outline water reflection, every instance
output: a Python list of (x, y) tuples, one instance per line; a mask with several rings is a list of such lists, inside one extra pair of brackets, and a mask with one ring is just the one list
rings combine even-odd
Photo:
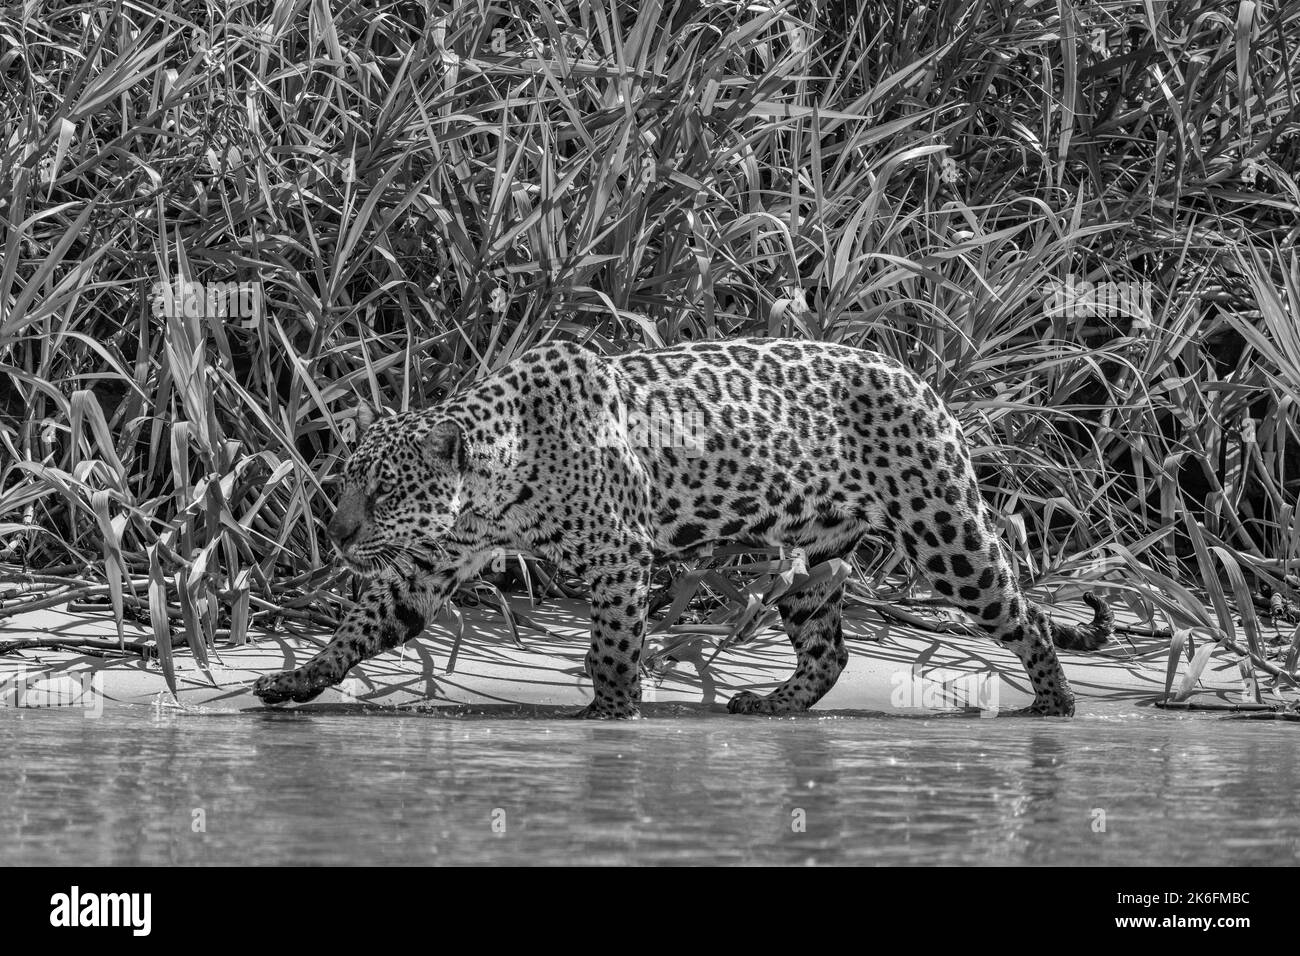
[(740, 719), (693, 711), (631, 724), (584, 723), (530, 715), (530, 719), (376, 716), (336, 708), (320, 712), (202, 716), (109, 713), (98, 721), (60, 712), (0, 712), (0, 746), (10, 775), (0, 799), (0, 864), (389, 863), (769, 863), (1292, 864), (1300, 860), (1300, 821), (1293, 725), (1137, 714), (1054, 723), (1023, 720), (860, 718)]

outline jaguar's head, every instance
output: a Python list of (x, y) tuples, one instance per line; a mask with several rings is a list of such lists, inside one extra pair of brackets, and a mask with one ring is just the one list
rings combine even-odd
[(458, 424), (414, 413), (386, 417), (365, 404), (358, 410), (356, 447), (342, 471), (341, 492), (327, 532), (343, 560), (357, 573), (369, 576), (391, 569), (409, 574), (416, 558), (435, 559), (443, 550), (441, 539), (456, 519), (463, 502), (465, 464), (464, 437)]

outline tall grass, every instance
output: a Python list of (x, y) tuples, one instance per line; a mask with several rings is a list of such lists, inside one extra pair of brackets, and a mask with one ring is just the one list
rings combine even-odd
[[(299, 620), (328, 624), (347, 601), (318, 530), (358, 396), (398, 408), (424, 406), (549, 337), (578, 338), (607, 351), (743, 334), (790, 335), (872, 346), (900, 357), (935, 384), (965, 422), (985, 486), (1026, 576), (1068, 594), (1101, 580), (1177, 630), (1208, 625), (1234, 635), (1232, 603), (1253, 623), (1257, 582), (1286, 595), (1300, 552), (1295, 512), (1300, 485), (1300, 265), (1297, 261), (1300, 2), (884, 2), (450, 3), (282, 1), (6, 5), (0, 19), (0, 574), (16, 582), (1, 615), (37, 600), (107, 595), (116, 613), (151, 619), (162, 644), (173, 619), (199, 658), (219, 630)], [(155, 285), (179, 280), (255, 283), (262, 306), (243, 322), (203, 309), (156, 309)], [(1053, 289), (1082, 281), (1144, 284), (1150, 309), (1081, 317), (1053, 307)], [(787, 581), (740, 588), (703, 575), (688, 580), (730, 606), (736, 631)], [(863, 555), (851, 578), (887, 570)], [(1212, 595), (1213, 621), (1191, 591)]]

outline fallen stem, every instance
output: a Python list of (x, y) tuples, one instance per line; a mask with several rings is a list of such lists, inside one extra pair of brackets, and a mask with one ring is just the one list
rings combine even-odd
[[(35, 648), (66, 650), (89, 653), (101, 651), (111, 651), (120, 654), (136, 655), (147, 658), (156, 657), (156, 645), (152, 640), (148, 642), (129, 642), (121, 644), (114, 640), (95, 638), (69, 638), (35, 637), (14, 640), (0, 643), (0, 656), (23, 650)], [(185, 639), (173, 637), (172, 648), (183, 648), (187, 646)], [(95, 653), (91, 656), (106, 656)]]

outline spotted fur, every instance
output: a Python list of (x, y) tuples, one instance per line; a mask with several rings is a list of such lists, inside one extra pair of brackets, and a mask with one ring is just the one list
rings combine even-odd
[[(558, 342), (538, 347), (432, 409), (371, 420), (345, 469), (343, 492), (328, 532), (348, 564), (372, 581), (330, 645), (297, 670), (260, 678), (253, 691), (267, 703), (310, 700), (359, 662), (418, 635), (428, 617), (501, 548), (522, 549), (570, 568), (590, 582), (592, 638), (585, 662), (595, 690), (584, 717), (635, 717), (640, 699), (639, 666), (652, 561), (719, 541), (803, 547), (810, 564), (851, 553), (868, 529), (885, 530), (940, 593), (1019, 657), (1036, 695), (1028, 713), (1072, 715), (1075, 701), (1053, 646), (1090, 649), (1106, 641), (1114, 621), (1100, 608), (1093, 627), (1057, 625), (1022, 594), (978, 485), (960, 426), (931, 388), (889, 356), (843, 346), (791, 340), (744, 339), (604, 356), (577, 345)], [(785, 596), (778, 606), (797, 658), (795, 674), (764, 696), (742, 691), (728, 703), (733, 713), (774, 714), (806, 710), (832, 688), (848, 659), (841, 631), (842, 590), (828, 585)]]

